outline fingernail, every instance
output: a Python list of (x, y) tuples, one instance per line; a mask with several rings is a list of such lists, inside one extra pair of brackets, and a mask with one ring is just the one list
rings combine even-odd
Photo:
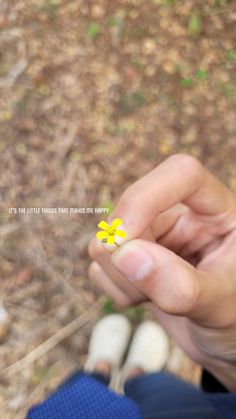
[(154, 261), (152, 256), (148, 252), (137, 245), (129, 242), (125, 244), (112, 255), (112, 261), (119, 271), (123, 273), (126, 277), (132, 281), (137, 281), (145, 279), (151, 272), (154, 267)]
[(102, 245), (105, 250), (111, 253), (113, 253), (117, 248), (118, 247), (114, 244), (110, 244), (104, 243), (102, 241)]
[(114, 236), (116, 237), (116, 243), (119, 245), (124, 243), (127, 239), (127, 231), (123, 223), (117, 228), (117, 230), (121, 230), (125, 232), (126, 233), (126, 237), (124, 238), (118, 236)]

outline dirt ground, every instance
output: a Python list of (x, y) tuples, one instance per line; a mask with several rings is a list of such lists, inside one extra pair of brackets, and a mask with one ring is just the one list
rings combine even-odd
[[(89, 261), (87, 247), (89, 240), (95, 233), (98, 220), (105, 217), (88, 214), (75, 215), (61, 214), (15, 214), (9, 212), (9, 208), (39, 208), (113, 207), (123, 190), (134, 181), (149, 171), (168, 156), (177, 152), (185, 152), (196, 156), (236, 192), (236, 6), (234, 0), (95, 0), (2, 0), (0, 4), (0, 152), (0, 203), (1, 207), (0, 252), (1, 298), (11, 318), (10, 328), (0, 344), (0, 419), (22, 419), (30, 405), (41, 400), (71, 371), (83, 365), (89, 336), (92, 326), (99, 316), (115, 310), (111, 301), (89, 283), (87, 272)], [(199, 381), (199, 368), (191, 362), (173, 347), (170, 368), (194, 383)], [(150, 316), (149, 312), (145, 308), (125, 310), (135, 325), (141, 319)]]

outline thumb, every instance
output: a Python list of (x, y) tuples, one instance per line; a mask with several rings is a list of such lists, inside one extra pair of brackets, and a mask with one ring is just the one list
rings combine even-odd
[(222, 300), (222, 290), (220, 296), (219, 289), (219, 283), (213, 278), (211, 273), (197, 270), (197, 269), (168, 249), (152, 242), (139, 239), (128, 241), (124, 244), (113, 253), (112, 258), (112, 262), (120, 272), (148, 297), (163, 311), (169, 314), (182, 315), (187, 316), (193, 319), (202, 319), (210, 321), (209, 314), (211, 307), (215, 313), (216, 301)]

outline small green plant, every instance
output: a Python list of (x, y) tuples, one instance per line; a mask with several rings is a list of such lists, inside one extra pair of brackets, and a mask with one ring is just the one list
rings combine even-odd
[(199, 14), (197, 11), (193, 11), (189, 19), (188, 26), (190, 35), (194, 37), (198, 37), (201, 31), (201, 19)]
[(108, 298), (105, 302), (102, 308), (102, 312), (105, 314), (110, 314), (115, 312), (113, 300), (110, 298)]
[(107, 26), (110, 28), (116, 27), (118, 25), (118, 21), (117, 16), (111, 16), (107, 21)]
[(196, 78), (199, 80), (204, 81), (206, 80), (208, 75), (207, 73), (208, 72), (203, 69), (199, 68), (196, 72)]
[(234, 103), (236, 100), (236, 86), (230, 83), (221, 83), (220, 87), (222, 92), (226, 98), (227, 98), (233, 101)]
[(132, 322), (138, 324), (143, 321), (145, 316), (146, 310), (144, 307), (140, 306), (135, 306), (137, 307), (131, 307), (126, 310), (127, 314), (127, 315)]
[(108, 208), (109, 212), (109, 214), (111, 214), (114, 208), (113, 203), (109, 201), (108, 202), (104, 202), (98, 205), (102, 208)]
[(38, 9), (47, 15), (49, 19), (54, 19), (56, 16), (56, 14), (60, 5), (60, 0), (46, 0), (42, 6)]
[(119, 102), (119, 106), (122, 112), (127, 113), (125, 114), (130, 114), (136, 111), (145, 105), (147, 101), (144, 92), (140, 90), (135, 90), (135, 91), (127, 93), (122, 95)]
[(101, 28), (99, 24), (94, 22), (89, 25), (87, 33), (90, 38), (94, 40), (98, 35), (101, 31)]
[(226, 0), (215, 0), (214, 5), (214, 6), (218, 8), (225, 7), (227, 6), (228, 1)]
[(176, 0), (163, 0), (164, 5), (165, 5), (170, 7), (175, 5), (176, 4)]
[(193, 80), (190, 78), (182, 78), (180, 81), (180, 85), (185, 88), (191, 88), (193, 84)]
[(229, 48), (226, 52), (226, 60), (230, 62), (236, 62), (236, 52), (234, 50), (230, 49)]
[(146, 156), (147, 159), (152, 161), (156, 161), (157, 157), (157, 154), (156, 150), (151, 150), (151, 149), (147, 151)]

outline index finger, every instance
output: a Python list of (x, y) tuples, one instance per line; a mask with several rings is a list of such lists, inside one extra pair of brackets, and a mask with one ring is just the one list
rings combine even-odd
[(224, 185), (207, 170), (203, 166), (197, 159), (189, 155), (177, 154), (170, 157), (145, 176), (130, 186), (123, 194), (110, 218), (113, 219), (118, 217), (122, 219), (127, 233), (127, 239), (132, 239), (140, 236), (158, 215), (170, 208), (178, 203), (183, 203), (199, 214), (213, 216), (222, 214), (229, 215), (229, 224), (235, 225), (236, 221), (235, 217), (236, 205), (234, 197), (231, 191), (227, 189)]

